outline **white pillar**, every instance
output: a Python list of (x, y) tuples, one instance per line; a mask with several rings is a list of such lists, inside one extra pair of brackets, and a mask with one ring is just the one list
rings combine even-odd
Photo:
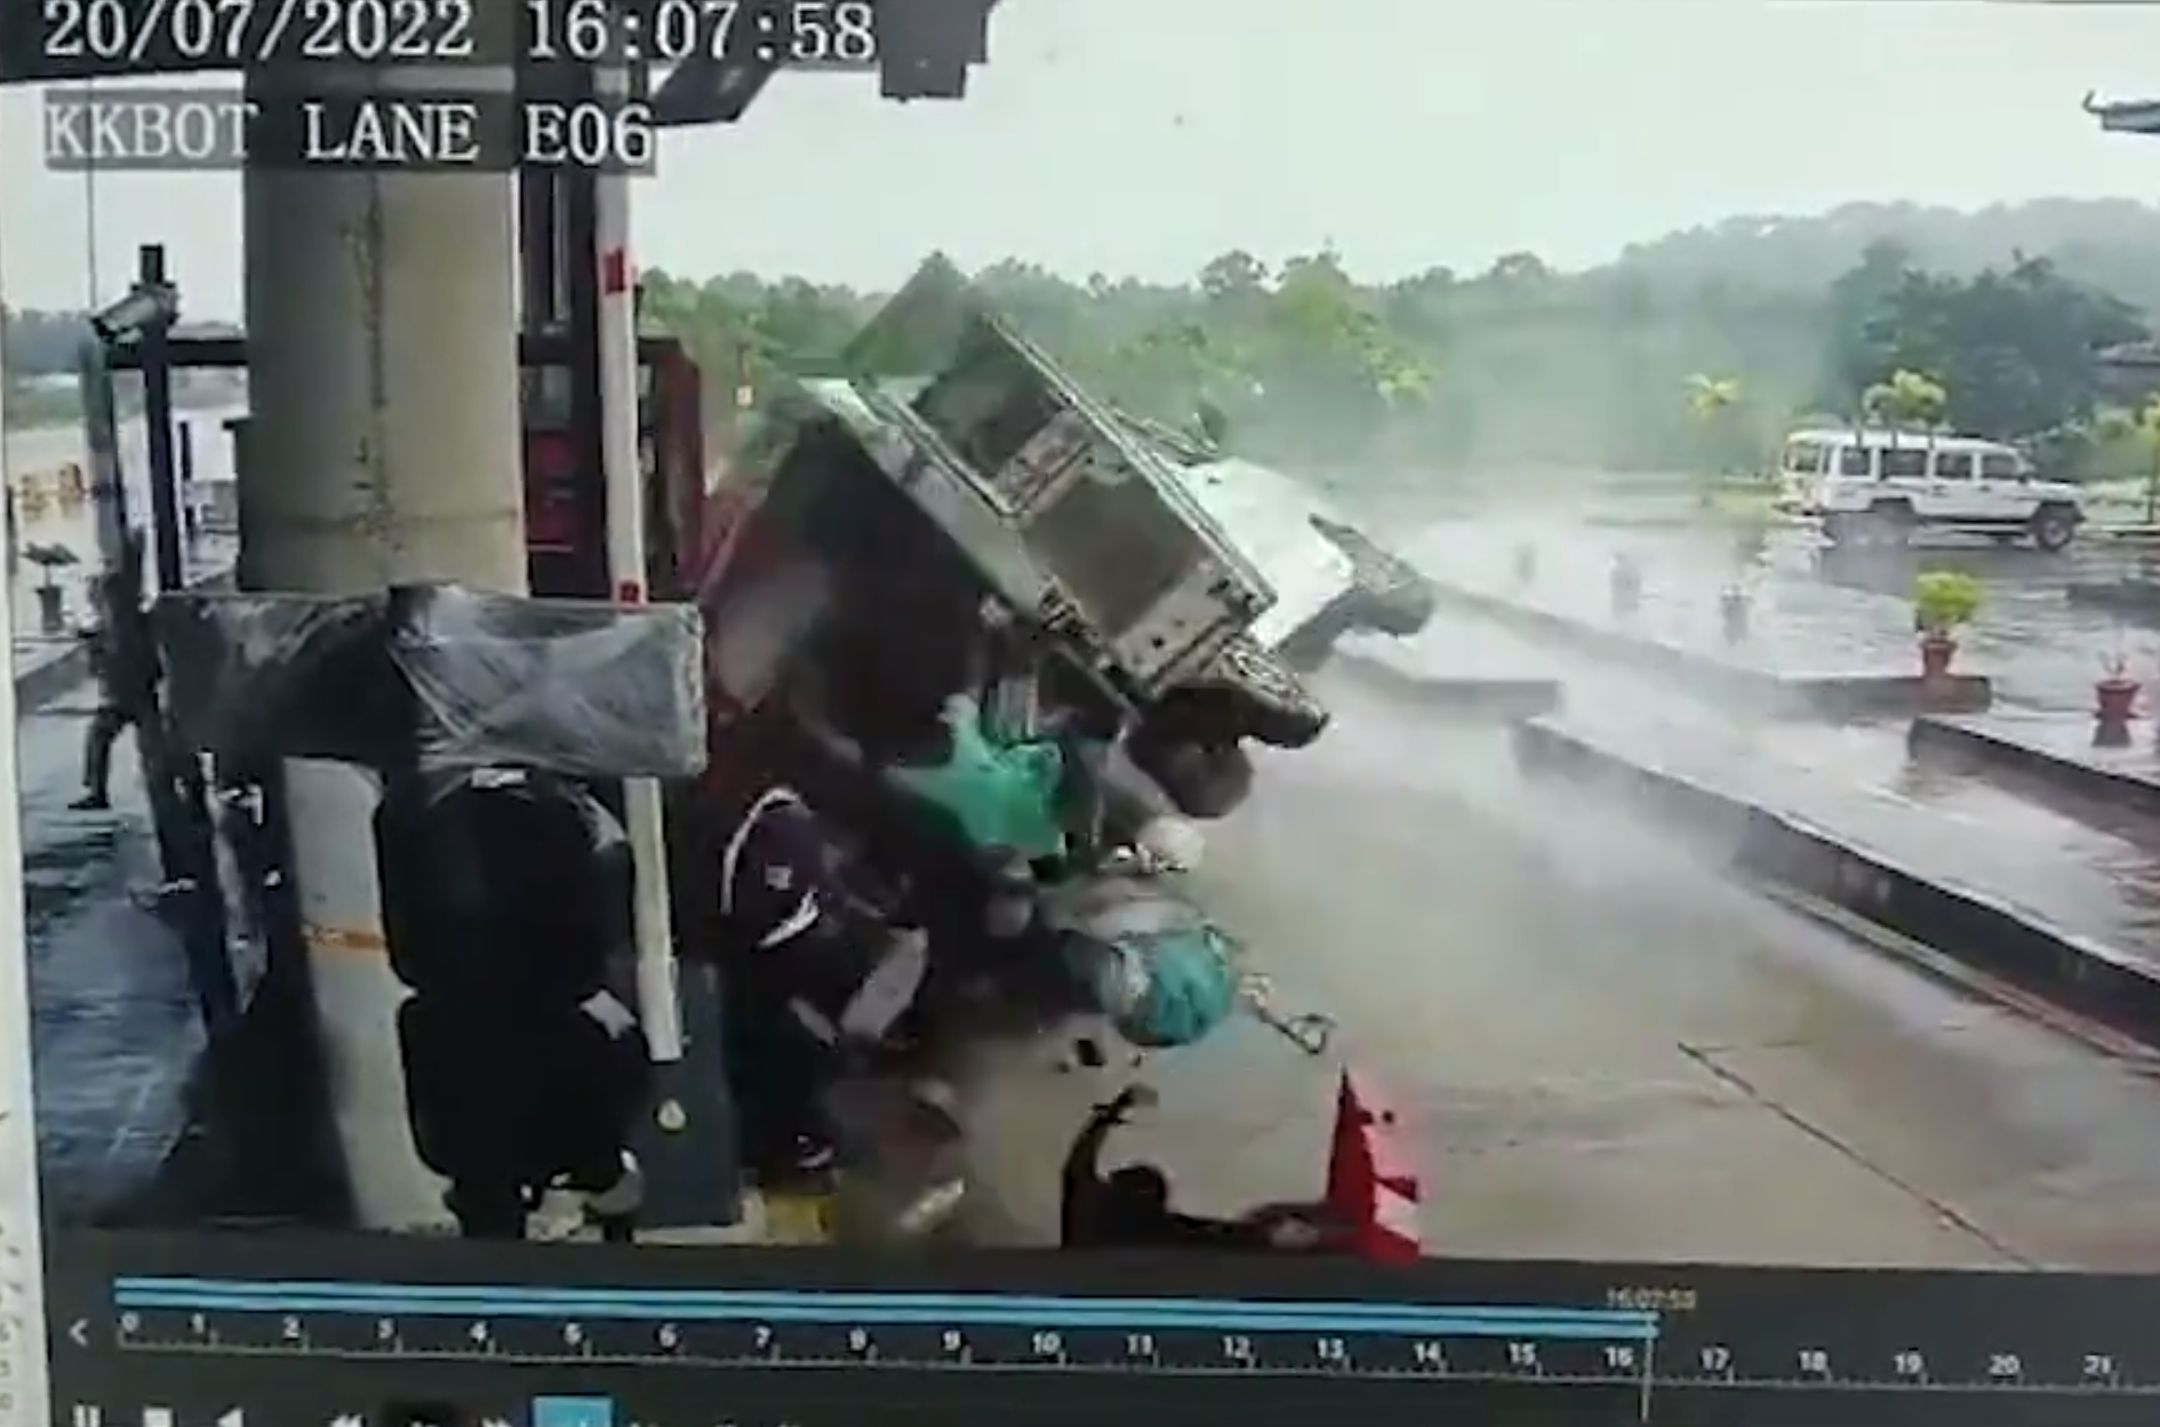
[[(0, 965), (0, 1375), (0, 1422), (43, 1422), (57, 1420), (50, 1405), (46, 1354), (36, 1132), (33, 1093), (28, 957), (24, 952), (24, 900), (14, 686), (13, 640), (0, 647), (0, 727), (8, 735), (0, 741), (0, 945), (15, 950)], [(0, 626), (12, 631), (12, 579), (0, 593)], [(4, 489), (8, 466), (0, 442), (0, 489)], [(0, 355), (0, 402), (7, 384), (4, 355)]]
[[(245, 175), (246, 307), (252, 410), (239, 477), (242, 589), (350, 595), (404, 582), (451, 581), (511, 594), (525, 591), (514, 279), (514, 202), (510, 175), (254, 171)], [(377, 798), (370, 777), (346, 765), (296, 760), (287, 764), (293, 862), (341, 1141), (364, 1226), (385, 1229), (450, 1227), (441, 1181), (421, 1163), (412, 1139), (394, 1015), (409, 994), (389, 968), (369, 819)]]

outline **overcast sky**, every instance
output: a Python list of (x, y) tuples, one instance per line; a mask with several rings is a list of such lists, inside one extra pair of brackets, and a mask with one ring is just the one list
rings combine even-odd
[[(2083, 94), (2160, 96), (2160, 5), (2009, 6), (1970, 0), (1852, 0), (1778, 4), (1752, 0), (1004, 0), (993, 23), (991, 57), (961, 104), (881, 102), (870, 76), (782, 75), (739, 125), (672, 135), (635, 197), (638, 260), (696, 274), (744, 268), (888, 286), (937, 246), (970, 266), (1015, 254), (1065, 272), (1178, 278), (1231, 246), (1272, 259), (1332, 241), (1357, 273), (1382, 276), (1439, 264), (1471, 269), (1525, 247), (1566, 268), (1603, 262), (1627, 243), (1738, 212), (1816, 212), (1856, 198), (1974, 206), (2046, 195), (2160, 198), (2160, 139), (2106, 135), (2079, 108)], [(142, 241), (164, 240), (196, 317), (238, 317), (238, 179), (114, 174), (97, 180), (97, 247), (108, 287)], [(84, 179), (41, 171), (33, 91), (0, 96), (0, 292), (12, 305), (77, 305), (86, 284)]]

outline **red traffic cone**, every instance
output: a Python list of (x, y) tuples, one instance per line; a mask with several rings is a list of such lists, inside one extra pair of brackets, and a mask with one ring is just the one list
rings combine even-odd
[(1422, 1251), (1419, 1217), (1420, 1184), (1418, 1174), (1404, 1147), (1397, 1115), (1364, 1077), (1343, 1072), (1329, 1166), (1327, 1200), (1331, 1212), (1352, 1226), (1351, 1246), (1359, 1256), (1375, 1262), (1402, 1263), (1417, 1261)]

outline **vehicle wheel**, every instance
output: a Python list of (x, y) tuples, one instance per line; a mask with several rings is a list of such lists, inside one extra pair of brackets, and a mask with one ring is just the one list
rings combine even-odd
[(1232, 641), (1199, 676), (1164, 693), (1142, 722), (1166, 737), (1212, 744), (1232, 743), (1248, 736), (1271, 746), (1294, 750), (1310, 743), (1328, 726), (1329, 713), (1285, 661), (1243, 634)]
[(1870, 508), (1863, 520), (1862, 543), (1877, 546), (1899, 547), (1909, 543), (1912, 532), (1917, 523), (1911, 506), (1900, 503), (1880, 503)]
[(1237, 746), (1168, 740), (1150, 736), (1144, 725), (1128, 742), (1127, 751), (1134, 765), (1153, 779), (1183, 815), (1202, 821), (1220, 819), (1241, 805), (1251, 790), (1253, 769), (1249, 758)]
[(1436, 603), (1431, 584), (1413, 564), (1387, 551), (1355, 529), (1320, 516), (1312, 516), (1311, 525), (1352, 559), (1354, 587), (1349, 600), (1354, 627), (1371, 629), (1395, 637), (1408, 637), (1419, 633), (1430, 620)]
[(2033, 518), (2030, 528), (2031, 538), (2041, 550), (2051, 552), (2059, 551), (2069, 545), (2074, 537), (2077, 523), (2073, 513), (2058, 507), (2040, 509)]

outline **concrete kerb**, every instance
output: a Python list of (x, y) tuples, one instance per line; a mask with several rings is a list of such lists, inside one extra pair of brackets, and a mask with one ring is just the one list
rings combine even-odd
[(2071, 604), (2101, 609), (2124, 617), (2151, 620), (2160, 618), (2160, 582), (2148, 580), (2125, 580), (2121, 581), (2083, 581), (2069, 583), (2064, 595)]
[(1725, 850), (1737, 870), (1829, 903), (2149, 1046), (2160, 1047), (2160, 972), (2103, 943), (2057, 926), (2042, 915), (1946, 877), (1928, 874), (1825, 828), (1710, 788), (1677, 773), (1642, 764), (1540, 720), (1518, 724), (1514, 730), (1516, 757), (1527, 773), (1558, 773), (1588, 784), (1616, 788), (1691, 833)]
[(1523, 632), (1606, 660), (1670, 678), (1691, 687), (1783, 717), (1836, 719), (1929, 712), (1981, 712), (1992, 706), (1992, 684), (1985, 676), (1961, 674), (1930, 682), (1916, 674), (1788, 675), (1733, 664), (1684, 648), (1610, 630), (1508, 600), (1434, 580), (1436, 598)]
[(1513, 720), (1536, 717), (1557, 711), (1562, 706), (1563, 692), (1560, 680), (1540, 677), (1454, 678), (1422, 675), (1398, 668), (1381, 659), (1339, 651), (1329, 665), (1378, 692), (1446, 716), (1471, 719)]
[(2037, 747), (1982, 727), (1947, 718), (1925, 717), (1912, 721), (1907, 742), (1915, 756), (1942, 755), (2011, 769), (2050, 782), (2068, 791), (2096, 797), (2108, 803), (2147, 813), (2160, 813), (2160, 780), (2140, 777)]
[[(16, 702), (19, 716), (34, 713), (80, 687), (91, 676), (88, 643), (79, 638), (66, 638), (67, 648), (52, 657), (34, 660), (24, 668), (19, 660), (14, 679)], [(234, 573), (228, 569), (196, 580), (191, 588), (203, 592), (230, 592), (234, 587)], [(25, 642), (35, 647), (37, 642), (17, 639), (18, 653)]]

